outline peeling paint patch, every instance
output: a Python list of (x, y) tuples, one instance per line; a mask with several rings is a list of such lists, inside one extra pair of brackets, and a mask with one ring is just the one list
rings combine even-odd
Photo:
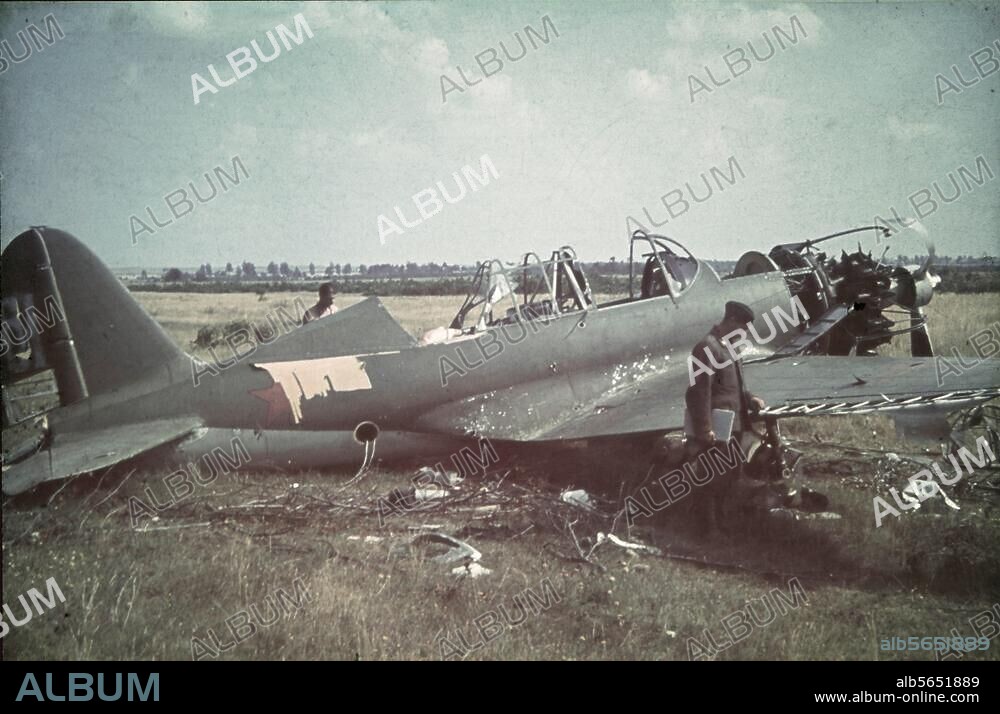
[(309, 360), (253, 364), (253, 366), (267, 371), (276, 384), (280, 386), (291, 406), (293, 420), (296, 424), (302, 422), (302, 404), (304, 400), (326, 396), (332, 391), (348, 391), (371, 390), (372, 386), (363, 362), (358, 356), (342, 356), (337, 357)]

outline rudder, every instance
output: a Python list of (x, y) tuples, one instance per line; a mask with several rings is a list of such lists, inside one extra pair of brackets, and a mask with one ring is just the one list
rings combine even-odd
[[(129, 292), (93, 252), (69, 233), (46, 227), (35, 227), (17, 236), (2, 253), (3, 275), (2, 294), (4, 329), (3, 382), (47, 368), (53, 369), (63, 405), (91, 396), (111, 392), (148, 376), (151, 370), (163, 369), (185, 355), (134, 299)], [(16, 353), (23, 351), (8, 342), (31, 346), (29, 364)]]

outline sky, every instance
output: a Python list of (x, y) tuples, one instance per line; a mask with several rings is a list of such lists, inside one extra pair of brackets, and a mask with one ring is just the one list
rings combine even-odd
[[(916, 3), (548, 2), (2, 4), (0, 16), (0, 240), (3, 246), (32, 224), (71, 231), (114, 268), (280, 261), (293, 264), (438, 262), (465, 263), (574, 246), (582, 261), (627, 256), (628, 218), (680, 241), (697, 256), (719, 260), (868, 223), (876, 216), (915, 215), (907, 197), (926, 189), (935, 204), (915, 199), (939, 254), (999, 255), (1000, 180), (969, 181), (986, 167), (1000, 175), (1000, 75), (989, 58), (1000, 58), (1000, 4), (993, 2)], [(234, 156), (246, 168), (238, 183), (161, 228), (152, 224), (147, 207), (163, 225), (171, 219), (164, 197), (194, 182), (203, 196), (212, 195), (203, 175), (219, 167), (234, 175)], [(293, 31), (300, 12), (312, 33), (236, 81), (226, 56), (256, 41), (266, 56), (279, 24)], [(484, 155), (496, 170), (459, 200), (437, 208), (429, 191), (423, 218), (413, 196), (442, 182), (454, 197), (465, 166), (479, 175)], [(52, 36), (26, 58), (19, 37), (32, 24)], [(923, 238), (900, 239), (889, 255), (924, 253)], [(380, 235), (380, 214), (398, 226), (392, 233)], [(204, 78), (195, 104), (191, 76)], [(62, 32), (61, 38), (43, 20), (50, 13)], [(228, 86), (215, 89), (209, 65)], [(979, 75), (969, 56), (981, 50)], [(959, 87), (953, 65), (969, 87)]]

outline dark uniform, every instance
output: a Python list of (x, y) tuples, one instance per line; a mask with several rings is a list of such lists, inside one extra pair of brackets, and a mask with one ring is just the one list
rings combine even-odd
[[(740, 360), (733, 360), (733, 354), (723, 343), (724, 332), (717, 324), (692, 350), (692, 355), (714, 371), (713, 375), (702, 371), (696, 375), (694, 383), (686, 392), (686, 406), (693, 422), (695, 434), (705, 438), (712, 429), (711, 410), (718, 409), (733, 411), (736, 415), (732, 432), (743, 431), (752, 396), (745, 389)], [(732, 363), (720, 369), (715, 368), (706, 356), (706, 350), (711, 353), (713, 361), (718, 364)]]
[[(700, 454), (707, 452), (714, 444), (727, 456), (732, 452), (732, 440), (736, 441), (745, 452), (744, 433), (750, 429), (749, 413), (753, 396), (745, 388), (741, 363), (738, 358), (734, 359), (734, 351), (727, 347), (722, 338), (734, 328), (725, 326), (737, 322), (741, 328), (754, 319), (752, 311), (741, 303), (729, 302), (726, 306), (726, 320), (716, 326), (692, 349), (692, 356), (711, 370), (711, 374), (701, 369), (694, 378), (694, 383), (686, 390), (685, 401), (694, 434), (688, 437), (687, 460), (701, 473), (705, 467), (701, 464), (695, 464)], [(724, 508), (727, 494), (742, 474), (742, 462), (738, 458), (736, 466), (714, 476), (711, 482), (705, 485), (695, 497), (699, 525), (711, 532), (725, 517)], [(710, 434), (713, 430), (712, 409), (728, 410), (735, 413), (730, 443), (712, 441)], [(711, 362), (726, 366), (717, 369)], [(712, 357), (710, 362), (706, 349)]]
[(307, 309), (304, 314), (302, 320), (303, 324), (334, 314), (340, 310), (333, 304), (334, 292), (332, 283), (325, 283), (319, 286), (319, 301), (313, 306)]

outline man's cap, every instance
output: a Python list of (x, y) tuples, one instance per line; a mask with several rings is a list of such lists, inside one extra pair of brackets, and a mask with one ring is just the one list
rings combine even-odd
[(725, 318), (734, 320), (740, 323), (752, 323), (755, 317), (753, 310), (745, 304), (737, 301), (728, 301), (725, 306)]

